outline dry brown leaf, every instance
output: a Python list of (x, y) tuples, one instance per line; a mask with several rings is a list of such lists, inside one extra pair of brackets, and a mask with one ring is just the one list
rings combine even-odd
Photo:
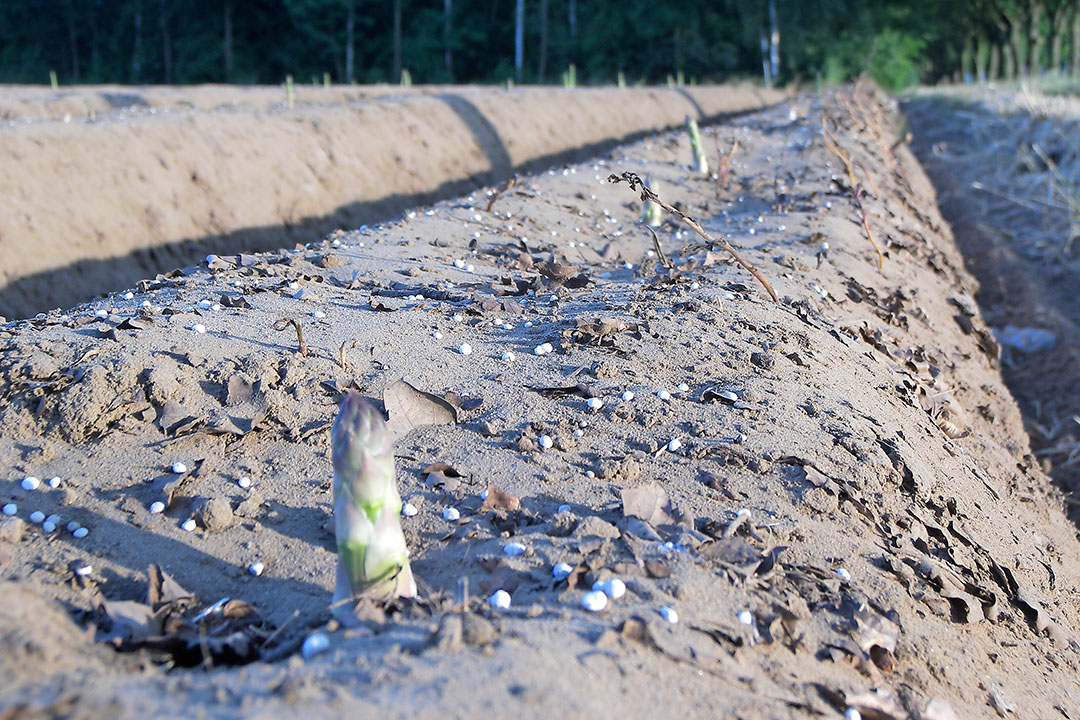
[(516, 496), (505, 491), (495, 484), (489, 484), (487, 491), (487, 495), (481, 507), (481, 511), (497, 509), (502, 510), (516, 510), (521, 508), (520, 499)]
[(670, 512), (669, 497), (663, 487), (655, 483), (644, 486), (630, 489), (624, 489), (621, 493), (624, 516), (638, 518), (655, 527), (661, 525), (674, 523)]
[(389, 415), (388, 427), (393, 438), (400, 438), (418, 426), (429, 425), (452, 425), (457, 423), (457, 413), (454, 407), (443, 399), (421, 390), (402, 380), (391, 384), (383, 393), (384, 404)]

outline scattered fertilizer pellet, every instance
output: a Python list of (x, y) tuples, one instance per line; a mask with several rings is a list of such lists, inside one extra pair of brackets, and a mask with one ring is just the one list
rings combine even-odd
[(675, 452), (679, 450), (682, 446), (681, 442), (678, 438), (674, 438), (667, 444), (667, 448), (669, 452)]
[(862, 720), (862, 716), (860, 711), (856, 708), (850, 707), (845, 710), (844, 714), (845, 720)]
[(593, 582), (592, 590), (602, 592), (613, 600), (619, 599), (626, 594), (626, 587), (624, 582), (618, 578), (610, 578), (607, 580)]
[(634, 392), (628, 390), (623, 392), (621, 396), (622, 400), (626, 402), (633, 400), (635, 396)]
[(31, 491), (37, 490), (40, 485), (40, 480), (36, 477), (32, 476), (28, 476), (21, 481), (21, 486), (24, 490)]
[(460, 518), (460, 512), (456, 508), (452, 507), (444, 508), (442, 515), (444, 519), (448, 522), (457, 522)]
[(250, 488), (251, 484), (251, 479), (247, 476), (242, 476), (237, 480), (237, 484), (240, 488), (245, 489)]
[(206, 299), (198, 301), (197, 306), (202, 309), (209, 309), (213, 303)]
[(603, 407), (604, 401), (599, 398), (594, 397), (588, 399), (587, 404), (590, 409), (594, 410), (598, 410)]
[(29, 516), (30, 521), (35, 524), (40, 524), (44, 522), (46, 517), (42, 511), (33, 511)]
[(584, 594), (581, 599), (581, 606), (586, 610), (592, 612), (599, 612), (605, 609), (608, 603), (608, 598), (605, 593), (597, 590), (593, 590)]
[(588, 426), (588, 421), (586, 420), (580, 420), (578, 424), (580, 428), (587, 428)]
[(573, 570), (572, 566), (564, 562), (559, 562), (553, 566), (552, 573), (553, 578), (557, 581), (561, 581), (569, 577)]
[(553, 441), (551, 437), (547, 435), (541, 435), (538, 440), (540, 447), (544, 449), (549, 449), (553, 447)]
[(265, 567), (262, 562), (257, 561), (252, 563), (248, 567), (248, 571), (251, 575), (256, 576), (260, 576), (264, 571)]
[(163, 502), (159, 501), (155, 501), (149, 505), (149, 512), (152, 514), (159, 514), (164, 512), (165, 506)]
[(84, 577), (88, 576), (92, 573), (93, 569), (91, 565), (83, 563), (73, 568), (74, 573), (78, 576)]
[(80, 523), (76, 521), (69, 521), (66, 526), (66, 530), (71, 533), (73, 533), (81, 527)]
[(184, 474), (187, 472), (187, 468), (185, 464), (181, 462), (174, 462), (171, 467), (171, 471), (175, 474)]
[(49, 487), (54, 489), (59, 487), (62, 481), (60, 477), (56, 476), (58, 477), (53, 477), (48, 480)]
[(524, 326), (524, 327), (529, 328), (530, 328), (533, 326), (533, 322), (531, 321), (525, 321)]
[(486, 488), (485, 490), (483, 490), (480, 496), (482, 500), (486, 500), (488, 496), (489, 492)]
[(689, 391), (689, 387), (688, 384), (684, 383), (680, 383), (677, 387), (677, 389), (681, 392), (685, 392)]
[(661, 390), (657, 392), (657, 397), (661, 399), (666, 401), (671, 399), (670, 393), (665, 390)]
[(301, 650), (301, 654), (304, 659), (310, 659), (330, 648), (330, 641), (328, 636), (320, 632), (309, 635), (304, 641)]
[(459, 269), (464, 269), (465, 265), (465, 261), (461, 259), (455, 259), (453, 262), (454, 267), (458, 268)]
[(51, 514), (45, 518), (45, 521), (52, 523), (58, 527), (62, 519), (58, 514)]
[(124, 294), (124, 299), (126, 300), (130, 300), (134, 299), (134, 293), (129, 291)]
[(326, 317), (326, 313), (320, 310), (316, 310), (313, 314), (314, 319), (322, 319)]
[(849, 571), (842, 567), (836, 570), (836, 574), (842, 581), (847, 582), (851, 581), (852, 577)]
[(668, 606), (661, 606), (658, 611), (661, 617), (668, 622), (672, 624), (677, 624), (679, 620), (677, 612), (672, 608)]
[(470, 344), (466, 343), (462, 343), (459, 347), (458, 350), (461, 355), (466, 356), (470, 355), (472, 352), (472, 348)]
[(431, 335), (434, 339), (438, 340), (442, 339), (443, 336), (441, 332), (437, 331), (436, 331)]
[(504, 546), (503, 550), (506, 555), (510, 557), (516, 557), (525, 554), (527, 549), (525, 545), (517, 542), (512, 542)]
[(196, 528), (196, 522), (193, 518), (189, 518), (182, 523), (180, 528), (187, 532), (193, 532)]
[(191, 329), (198, 334), (206, 334), (206, 327), (200, 323), (195, 323)]
[(552, 346), (548, 343), (544, 343), (539, 345), (534, 348), (534, 355), (541, 356), (551, 351)]
[(5, 516), (13, 516), (17, 513), (18, 509), (17, 504), (13, 503), (8, 503), (3, 506), (2, 511)]
[(571, 506), (567, 504), (563, 504), (558, 507), (556, 512), (558, 513), (567, 512), (571, 511)]
[(749, 610), (745, 610), (737, 613), (737, 618), (740, 623), (746, 625), (754, 625), (754, 619), (752, 614)]
[(700, 284), (696, 281), (691, 283), (690, 288), (692, 290), (697, 290), (700, 288)]
[(511, 603), (511, 597), (509, 593), (504, 590), (498, 590), (488, 598), (488, 604), (492, 607), (498, 609), (506, 609), (510, 607)]
[(514, 353), (510, 351), (503, 352), (502, 359), (503, 361), (509, 363), (514, 361), (515, 357)]
[(108, 317), (108, 313), (109, 312), (104, 309), (100, 309), (95, 312), (95, 316), (99, 318), (106, 318)]
[(410, 503), (403, 504), (401, 514), (406, 517), (413, 517), (418, 514), (418, 510), (414, 504)]
[(576, 437), (582, 437), (584, 436), (584, 432), (582, 429), (578, 428), (571, 433)]
[(42, 525), (42, 529), (46, 534), (50, 534), (54, 532), (57, 528), (56, 523), (46, 520)]
[(73, 537), (77, 539), (81, 539), (85, 538), (89, 534), (89, 530), (84, 527), (79, 527), (72, 533)]

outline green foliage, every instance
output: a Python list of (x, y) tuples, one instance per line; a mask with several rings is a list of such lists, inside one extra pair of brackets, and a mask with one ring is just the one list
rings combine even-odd
[[(352, 15), (352, 77), (361, 82), (400, 82), (393, 58), (398, 43), (401, 61), (417, 83), (501, 83), (513, 75), (515, 3), (501, 0), (452, 0), (450, 18), (445, 17), (445, 0), (401, 0), (401, 37), (394, 40), (393, 3), (386, 0), (85, 0), (24, 0), (0, 3), (0, 82), (43, 83), (55, 69), (57, 84), (109, 82), (152, 83), (224, 82), (227, 65), (232, 83), (275, 83), (288, 74), (347, 82), (350, 36), (347, 19)], [(568, 1), (548, 1), (546, 68), (576, 68), (578, 77), (566, 77), (567, 84), (637, 83), (682, 85), (685, 77), (707, 82), (762, 75), (762, 38), (771, 36), (769, 3), (775, 3), (780, 43), (778, 81), (843, 82), (865, 72), (889, 89), (956, 77), (961, 68), (986, 74), (1026, 68), (1032, 76), (1049, 69), (1050, 59), (1073, 75), (1080, 75), (1080, 35), (1080, 4), (1074, 0), (958, 0), (916, 3), (893, 0), (679, 0), (649, 4), (609, 0), (577, 1), (573, 22)], [(524, 83), (537, 81), (542, 33), (539, 0), (526, 0)]]

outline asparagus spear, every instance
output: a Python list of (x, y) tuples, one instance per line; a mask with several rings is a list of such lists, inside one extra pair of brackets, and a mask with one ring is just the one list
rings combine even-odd
[(691, 141), (693, 156), (694, 156), (693, 169), (696, 173), (709, 174), (708, 164), (701, 140), (698, 125), (694, 119), (687, 115), (686, 122)]
[(334, 471), (335, 530), (339, 557), (334, 605), (340, 608), (343, 601), (360, 596), (381, 600), (415, 596), (417, 591), (410, 567), (405, 539), (400, 526), (401, 499), (394, 478), (394, 462), (391, 439), (381, 414), (356, 392), (350, 390), (344, 399), (332, 430), (332, 456)]

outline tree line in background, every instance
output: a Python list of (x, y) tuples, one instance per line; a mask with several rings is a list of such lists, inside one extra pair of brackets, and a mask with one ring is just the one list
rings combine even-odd
[(191, 84), (217, 82), (272, 85), (290, 74), (299, 82), (399, 82), (403, 76), (419, 83), (551, 83), (575, 77), (585, 84), (722, 80), (756, 75), (766, 82), (838, 83), (865, 71), (889, 89), (939, 80), (996, 80), (1050, 73), (1080, 75), (1080, 0), (688, 0), (642, 3), (623, 0), (172, 0), (3, 0), (0, 4), (0, 82), (45, 83), (54, 71), (59, 83)]

